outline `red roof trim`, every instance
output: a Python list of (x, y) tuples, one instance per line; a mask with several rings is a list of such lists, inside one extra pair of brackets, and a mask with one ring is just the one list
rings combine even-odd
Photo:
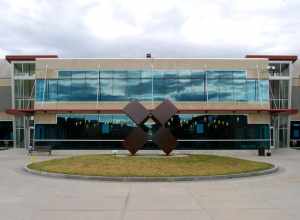
[(299, 58), (295, 55), (246, 55), (246, 58), (266, 58), (271, 61), (290, 61), (294, 62)]
[[(123, 113), (125, 112), (121, 109), (108, 109), (104, 110), (90, 109), (8, 109), (5, 113), (16, 115), (21, 114), (32, 114), (36, 112), (54, 113), (63, 112), (79, 112), (85, 113), (89, 112), (108, 113)], [(296, 109), (190, 109), (186, 110), (178, 110), (178, 113), (190, 113), (211, 112), (260, 112), (279, 113), (283, 113), (294, 114), (298, 112), (298, 110)]]
[(58, 55), (8, 55), (5, 57), (8, 62), (11, 63), (13, 61), (34, 61), (38, 58), (58, 58)]

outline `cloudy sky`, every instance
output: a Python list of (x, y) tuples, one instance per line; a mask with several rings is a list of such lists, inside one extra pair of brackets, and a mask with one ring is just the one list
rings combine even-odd
[(300, 54), (300, 0), (294, 0), (80, 0), (0, 0), (0, 58), (8, 54), (47, 54), (52, 53), (57, 54), (61, 57), (143, 57), (146, 52), (151, 52), (154, 57), (242, 57), (246, 54), (252, 53), (263, 54)]

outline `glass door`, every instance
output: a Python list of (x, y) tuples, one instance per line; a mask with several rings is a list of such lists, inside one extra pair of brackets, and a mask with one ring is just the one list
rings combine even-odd
[(33, 147), (33, 145), (34, 141), (33, 143), (34, 137), (34, 127), (30, 127), (29, 129), (28, 142), (28, 146), (26, 147)]
[(275, 138), (274, 133), (274, 127), (270, 126), (270, 147), (271, 149), (275, 148), (275, 144), (274, 141), (275, 143), (274, 136)]

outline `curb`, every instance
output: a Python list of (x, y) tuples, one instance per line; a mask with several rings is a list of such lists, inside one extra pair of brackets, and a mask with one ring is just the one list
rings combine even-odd
[(114, 182), (169, 182), (190, 181), (194, 181), (217, 180), (223, 180), (237, 178), (251, 177), (272, 174), (278, 171), (280, 167), (273, 165), (272, 168), (266, 170), (246, 172), (244, 173), (224, 175), (206, 176), (185, 176), (179, 177), (181, 176), (173, 177), (125, 177), (119, 176), (121, 177), (99, 176), (88, 176), (68, 174), (58, 173), (52, 173), (43, 171), (39, 171), (28, 168), (27, 165), (23, 169), (27, 172), (35, 175), (51, 177), (68, 179), (87, 180), (109, 181)]

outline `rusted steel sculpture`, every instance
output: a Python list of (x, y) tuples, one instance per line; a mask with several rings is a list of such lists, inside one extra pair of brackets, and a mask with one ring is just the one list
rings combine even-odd
[(124, 142), (123, 145), (131, 154), (131, 155), (135, 155), (138, 150), (143, 147), (146, 142), (147, 142), (148, 136), (146, 132), (140, 127), (137, 127), (133, 129), (127, 137)]
[(159, 123), (164, 126), (167, 121), (174, 115), (176, 114), (178, 110), (177, 109), (175, 105), (170, 101), (168, 100), (166, 100), (164, 101), (154, 109), (151, 113), (154, 118), (154, 120), (158, 122)]
[(154, 143), (158, 145), (162, 149), (166, 155), (169, 155), (176, 146), (176, 139), (170, 131), (170, 129), (165, 127), (166, 122), (174, 115), (177, 113), (177, 109), (173, 103), (168, 100), (165, 100), (152, 111), (148, 111), (142, 104), (136, 101), (130, 103), (123, 109), (126, 114), (135, 122), (138, 127), (132, 130), (125, 140), (123, 144), (126, 149), (133, 155), (135, 155), (137, 151), (145, 145), (148, 139), (148, 135), (142, 128), (143, 125), (148, 118), (152, 118), (155, 122), (159, 124), (160, 126), (159, 130), (154, 134), (152, 138)]
[(161, 127), (156, 133), (154, 137), (153, 138), (153, 142), (157, 144), (163, 151), (166, 155), (170, 155), (170, 154), (176, 147), (176, 143), (177, 145), (176, 139), (172, 134), (170, 131), (170, 129), (163, 127)]
[(149, 113), (149, 111), (140, 103), (136, 101), (134, 101), (127, 104), (123, 110), (127, 115), (130, 118), (138, 125), (142, 124), (147, 120)]

